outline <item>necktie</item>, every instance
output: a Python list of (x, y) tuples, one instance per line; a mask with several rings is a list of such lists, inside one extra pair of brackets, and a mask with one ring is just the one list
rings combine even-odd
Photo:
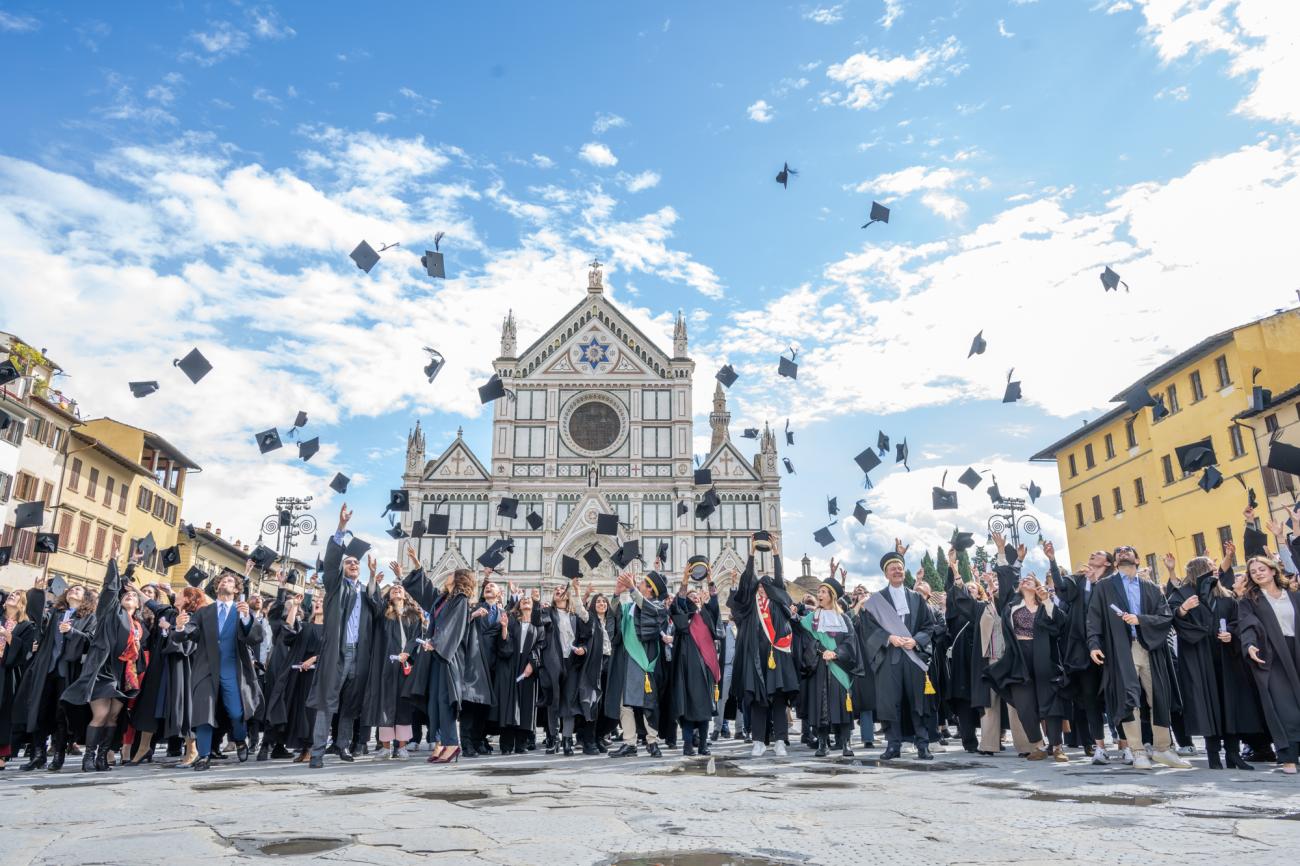
[(219, 606), (219, 622), (218, 624), (219, 632), (224, 630), (224, 625), (227, 615), (228, 607), (227, 603), (221, 603)]

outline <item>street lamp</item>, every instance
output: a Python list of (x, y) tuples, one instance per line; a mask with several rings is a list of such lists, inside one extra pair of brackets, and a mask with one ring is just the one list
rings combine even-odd
[[(298, 535), (313, 534), (313, 545), (317, 526), (316, 518), (307, 511), (311, 506), (312, 496), (305, 497), (280, 497), (276, 499), (275, 513), (265, 517), (261, 527), (262, 536), (274, 536), (276, 549), (280, 559), (285, 560), (289, 559), (292, 551), (298, 544)], [(263, 543), (259, 535), (259, 543)]]
[(1013, 547), (1019, 547), (1021, 530), (1028, 535), (1035, 535), (1042, 531), (1038, 520), (1033, 514), (1021, 514), (1026, 508), (1025, 500), (1017, 498), (999, 498), (994, 504), (996, 509), (1004, 509), (1006, 513), (995, 512), (988, 520), (989, 534), (998, 533), (1008, 538)]

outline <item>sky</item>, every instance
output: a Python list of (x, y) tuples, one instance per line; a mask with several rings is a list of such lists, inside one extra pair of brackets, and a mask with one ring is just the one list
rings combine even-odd
[[(142, 10), (129, 4), (0, 2), (0, 60), (9, 120), (0, 131), (0, 327), (45, 350), (67, 373), (55, 383), (79, 401), (83, 418), (107, 416), (157, 431), (204, 467), (187, 485), (185, 518), (249, 542), (278, 495), (312, 495), (322, 525), (333, 526), (341, 500), (326, 486), (337, 470), (351, 476), (356, 532), (379, 537), (388, 489), (400, 482), (408, 429), (421, 420), (432, 459), (463, 429), (472, 448), (485, 455), (490, 422), (474, 391), (490, 374), (503, 319), (512, 309), (527, 346), (583, 295), (590, 258), (604, 261), (607, 292), (647, 334), (669, 350), (676, 311), (687, 316), (696, 374), (696, 453), (706, 451), (713, 371), (730, 362), (741, 375), (728, 394), (733, 428), (792, 423), (795, 474), (782, 477), (785, 554), (843, 561), (852, 579), (870, 574), (896, 536), (912, 544), (911, 564), (958, 528), (982, 535), (992, 507), (983, 490), (960, 489), (957, 511), (932, 512), (929, 489), (973, 466), (1009, 495), (1034, 481), (1045, 493), (1031, 508), (1060, 550), (1066, 547), (1056, 468), (1027, 458), (1098, 413), (1141, 372), (1211, 333), (1293, 305), (1300, 156), (1300, 5), (1266, 0), (847, 0), (843, 3), (469, 4), (393, 2), (362, 16), (351, 3), (253, 4), (214, 0)], [(308, 464), (291, 448), (260, 456), (253, 433), (290, 424), (301, 408), (323, 448)], [(888, 460), (867, 491), (852, 459), (882, 431), (910, 443), (910, 472)], [(400, 244), (367, 276), (347, 256), (360, 239)], [(170, 363), (197, 345), (216, 369), (193, 386)], [(449, 279), (427, 279), (417, 258), (441, 230)], [(829, 548), (813, 543), (831, 495), (842, 503)], [(441, 350), (448, 364), (432, 385), (422, 375), (425, 345)], [(777, 358), (788, 346), (798, 350), (798, 382), (776, 376)], [(1109, 264), (1132, 289), (1105, 293), (1097, 276)], [(861, 228), (874, 200), (891, 208), (890, 223)], [(136, 401), (125, 384), (157, 378), (160, 392)], [(1000, 402), (1011, 371), (1025, 395), (1014, 405)], [(859, 497), (874, 512), (862, 526), (847, 515)], [(797, 170), (785, 189), (773, 179), (784, 163)], [(988, 351), (966, 358), (980, 330)]]

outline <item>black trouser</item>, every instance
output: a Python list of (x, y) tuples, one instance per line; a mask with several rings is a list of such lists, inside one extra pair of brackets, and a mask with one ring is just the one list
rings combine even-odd
[(1086, 738), (1093, 743), (1105, 741), (1104, 702), (1101, 693), (1102, 668), (1089, 662), (1088, 667), (1074, 674), (1076, 696), (1074, 704), (1074, 726), (1078, 729), (1081, 742)]
[(1049, 748), (1055, 748), (1062, 744), (1063, 721), (1060, 717), (1040, 715), (1036, 688), (1032, 680), (1028, 683), (1012, 685), (1011, 690), (1012, 701), (1026, 735), (1031, 743), (1041, 742), (1043, 735), (1043, 728), (1045, 723)]
[(978, 750), (980, 722), (978, 711), (972, 707), (969, 701), (964, 699), (955, 699), (951, 701), (957, 720), (958, 732), (964, 748), (968, 751)]
[[(882, 729), (888, 744), (893, 745), (901, 744), (904, 718), (908, 715), (912, 724), (914, 743), (918, 746), (929, 745), (924, 713), (914, 710), (919, 698), (923, 699), (924, 682), (915, 684), (909, 680), (905, 672), (902, 677), (900, 702), (895, 711), (896, 721), (881, 721)], [(920, 695), (914, 694), (918, 690), (922, 691)], [(911, 663), (904, 660), (902, 664)]]
[(707, 743), (708, 733), (710, 722), (694, 722), (684, 719), (680, 719), (683, 748), (697, 748)]
[(1176, 744), (1180, 747), (1193, 746), (1193, 741), (1187, 729), (1185, 717), (1182, 712), (1171, 712), (1171, 730)]
[[(755, 739), (761, 739), (765, 745), (778, 741), (789, 743), (789, 722), (786, 709), (790, 697), (784, 693), (778, 693), (772, 697), (767, 705), (754, 700), (750, 705), (752, 732)], [(769, 721), (771, 724), (770, 739), (768, 727)]]

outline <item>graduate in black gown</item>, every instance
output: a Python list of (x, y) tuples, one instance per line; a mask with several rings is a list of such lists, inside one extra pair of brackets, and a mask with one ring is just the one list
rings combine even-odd
[(721, 671), (716, 645), (720, 615), (716, 589), (711, 592), (690, 588), (688, 569), (669, 608), (674, 635), (675, 667), (673, 704), (681, 726), (684, 756), (692, 756), (697, 749), (702, 756), (710, 754), (708, 730), (716, 709)]
[(1043, 547), (1049, 561), (1049, 573), (1058, 596), (1065, 607), (1066, 623), (1062, 661), (1068, 684), (1068, 695), (1074, 706), (1072, 724), (1084, 746), (1085, 753), (1093, 759), (1093, 763), (1101, 765), (1110, 762), (1105, 746), (1104, 701), (1102, 690), (1103, 668), (1090, 658), (1087, 635), (1087, 615), (1090, 598), (1097, 582), (1111, 573), (1114, 555), (1107, 551), (1096, 551), (1089, 556), (1086, 566), (1076, 574), (1065, 574), (1056, 562), (1054, 545), (1048, 541)]
[(1209, 648), (1218, 700), (1219, 717), (1217, 724), (1222, 736), (1206, 737), (1206, 755), (1210, 769), (1254, 770), (1253, 766), (1241, 757), (1241, 744), (1245, 738), (1257, 738), (1264, 734), (1265, 728), (1258, 690), (1240, 642), (1238, 592), (1244, 593), (1247, 579), (1245, 573), (1235, 576), (1231, 565), (1235, 558), (1235, 545), (1228, 541), (1224, 546), (1224, 555), (1219, 572), (1203, 575), (1199, 580), (1201, 604), (1209, 613), (1214, 629)]
[(413, 707), (410, 698), (403, 694), (403, 686), (413, 670), (412, 659), (427, 622), (421, 610), (408, 596), (399, 583), (384, 590), (381, 615), (375, 624), (375, 644), (371, 653), (371, 669), (363, 718), (365, 726), (377, 728), (381, 750), (377, 756), (381, 759), (405, 760), (410, 757), (406, 747), (412, 736)]
[(639, 585), (630, 571), (621, 572), (616, 582), (618, 597), (612, 634), (612, 654), (603, 703), (603, 712), (607, 717), (618, 720), (626, 739), (623, 745), (608, 754), (612, 758), (636, 756), (638, 750), (633, 735), (637, 728), (638, 712), (645, 729), (647, 753), (650, 757), (660, 757), (657, 722), (664, 683), (661, 677), (668, 615), (666, 604), (667, 587), (665, 579), (658, 571), (646, 572)]
[(185, 735), (178, 727), (168, 729), (168, 715), (174, 698), (178, 697), (182, 712), (189, 706), (189, 695), (176, 696), (170, 681), (170, 660), (175, 656), (168, 653), (169, 637), (177, 612), (175, 600), (168, 587), (161, 585), (148, 585), (142, 588), (146, 610), (153, 619), (148, 624), (145, 651), (148, 661), (140, 691), (131, 707), (130, 718), (135, 735), (130, 758), (123, 763), (131, 766), (151, 761), (155, 737), (162, 739)]
[(497, 659), (494, 674), (494, 697), (490, 719), (500, 731), (499, 744), (502, 755), (527, 753), (527, 735), (533, 730), (537, 713), (538, 691), (537, 681), (541, 658), (542, 633), (533, 622), (533, 599), (525, 594), (519, 598), (509, 616), (502, 619), (495, 637)]
[(539, 675), (539, 705), (545, 708), (547, 755), (562, 751), (565, 756), (574, 755), (575, 722), (581, 711), (577, 703), (577, 690), (573, 670), (578, 658), (572, 655), (577, 633), (578, 616), (570, 608), (579, 604), (576, 595), (571, 594), (570, 586), (562, 585), (554, 589), (550, 605), (541, 609), (537, 618), (543, 633)]
[[(1218, 627), (1209, 606), (1202, 603), (1202, 579), (1216, 571), (1214, 562), (1206, 556), (1195, 557), (1186, 564), (1184, 576), (1177, 576), (1175, 559), (1170, 553), (1164, 560), (1167, 571), (1171, 576), (1164, 589), (1169, 606), (1174, 615), (1173, 627), (1176, 638), (1175, 674), (1181, 700), (1183, 729), (1188, 736), (1198, 735), (1217, 742), (1222, 739), (1220, 689), (1212, 656)], [(1213, 761), (1218, 762), (1218, 749), (1216, 745)]]
[(459, 721), (463, 754), (467, 758), (491, 754), (492, 747), (488, 739), (488, 720), (493, 700), (493, 669), (495, 665), (496, 642), (501, 620), (507, 616), (498, 584), (492, 578), (492, 570), (488, 568), (481, 586), (478, 603), (471, 609), (469, 628), (466, 636), (463, 681), (464, 690)]
[(20, 682), (28, 666), (39, 631), (37, 624), (29, 617), (27, 593), (22, 590), (14, 590), (6, 595), (0, 605), (0, 769), (3, 769), (12, 752), (14, 741), (14, 720), (17, 715), (15, 701)]
[(801, 628), (811, 639), (812, 671), (809, 682), (805, 722), (814, 732), (817, 758), (827, 756), (832, 734), (844, 757), (853, 757), (850, 740), (855, 718), (855, 708), (852, 702), (852, 681), (861, 666), (852, 622), (840, 604), (845, 598), (843, 585), (835, 577), (828, 577), (816, 591), (816, 609), (805, 612), (800, 621)]
[(997, 662), (988, 668), (987, 677), (1003, 697), (1014, 705), (1031, 747), (1026, 759), (1033, 761), (1046, 759), (1048, 751), (1043, 749), (1043, 734), (1046, 729), (1048, 750), (1056, 762), (1069, 763), (1062, 744), (1063, 721), (1069, 716), (1070, 708), (1066, 693), (1066, 681), (1060, 655), (1059, 636), (1066, 626), (1066, 618), (1046, 588), (1032, 573), (1021, 578), (1019, 598), (1011, 599), (1001, 611), (1002, 632), (1007, 650)]
[[(612, 729), (613, 721), (602, 714), (604, 692), (608, 679), (612, 647), (611, 633), (615, 627), (614, 613), (605, 594), (596, 594), (575, 608), (579, 620), (574, 651), (577, 660), (572, 673), (576, 691), (575, 696), (580, 712), (578, 723), (583, 755), (606, 753), (609, 747), (602, 739)], [(570, 587), (570, 598), (576, 598), (577, 580)]]
[(1300, 643), (1296, 637), (1300, 616), (1300, 594), (1284, 575), (1279, 563), (1270, 556), (1254, 556), (1247, 561), (1247, 589), (1240, 601), (1239, 639), (1251, 666), (1259, 692), (1265, 720), (1284, 773), (1295, 775), (1300, 757)]
[(288, 749), (298, 753), (293, 759), (294, 764), (308, 762), (312, 756), (315, 722), (318, 711), (308, 700), (316, 684), (318, 662), (326, 644), (325, 627), (326, 609), (313, 594), (304, 598), (302, 612), (295, 606), (287, 608), (280, 635), (287, 647), (287, 672), (283, 681), (284, 703), (286, 710), (284, 741)]

